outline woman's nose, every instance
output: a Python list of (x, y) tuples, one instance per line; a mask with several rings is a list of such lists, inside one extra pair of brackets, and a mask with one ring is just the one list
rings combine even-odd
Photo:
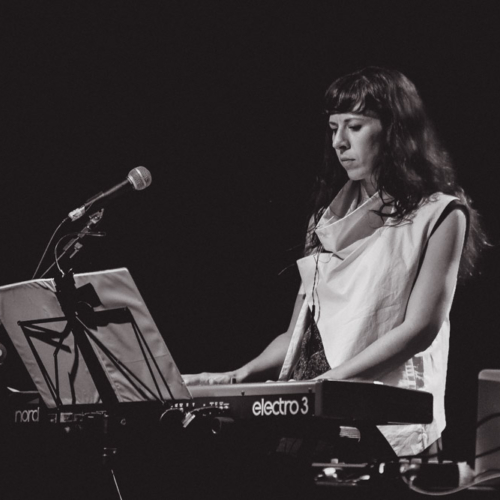
[(348, 142), (343, 131), (339, 129), (333, 134), (332, 141), (332, 147), (337, 150), (344, 151), (342, 150), (348, 149)]

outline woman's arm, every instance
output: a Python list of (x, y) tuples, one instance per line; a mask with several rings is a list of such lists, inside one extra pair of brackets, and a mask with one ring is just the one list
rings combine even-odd
[(410, 296), (404, 322), (377, 340), (351, 359), (332, 369), (317, 378), (373, 380), (377, 376), (391, 371), (413, 356), (429, 347), (438, 333), (446, 316), (448, 307), (453, 296), (466, 229), (466, 219), (462, 210), (454, 210), (446, 218), (430, 238), (421, 268)]
[(306, 295), (298, 294), (295, 303), (291, 321), (287, 331), (274, 339), (259, 356), (243, 366), (235, 370), (221, 373), (216, 373), (204, 372), (199, 374), (189, 375), (182, 375), (187, 385), (204, 385), (238, 383), (272, 379), (276, 379), (278, 375), (285, 358), (294, 328), (303, 303)]

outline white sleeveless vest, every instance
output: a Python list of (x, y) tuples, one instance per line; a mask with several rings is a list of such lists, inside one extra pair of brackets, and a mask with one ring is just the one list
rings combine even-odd
[[(385, 222), (372, 211), (381, 209), (382, 203), (378, 193), (359, 205), (360, 183), (348, 181), (323, 215), (315, 231), (327, 253), (306, 256), (298, 261), (298, 265), (306, 300), (299, 315), (280, 376), (280, 380), (288, 379), (298, 358), (302, 338), (307, 326), (307, 314), (314, 306), (315, 318), (329, 364), (333, 368), (353, 357), (377, 339), (402, 323), (411, 291), (417, 275), (419, 263), (429, 237), (441, 213), (455, 197), (437, 193), (423, 203), (409, 221), (397, 225), (386, 218)], [(439, 438), (445, 426), (444, 399), (449, 341), (449, 321), (450, 299), (445, 320), (438, 334), (430, 347), (407, 361), (392, 372), (375, 376), (373, 380), (388, 385), (431, 392), (434, 397), (434, 419), (431, 424), (380, 426), (379, 428), (398, 455), (417, 455)]]

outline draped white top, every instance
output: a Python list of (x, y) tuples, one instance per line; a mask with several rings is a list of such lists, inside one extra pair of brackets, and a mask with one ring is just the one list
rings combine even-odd
[[(444, 209), (455, 198), (438, 192), (423, 203), (408, 221), (397, 224), (372, 212), (382, 207), (382, 201), (378, 193), (369, 198), (357, 182), (348, 181), (323, 215), (315, 230), (325, 252), (304, 257), (297, 262), (306, 299), (298, 318), (280, 376), (280, 380), (288, 379), (299, 356), (301, 340), (307, 327), (307, 312), (314, 307), (316, 324), (320, 333), (329, 365), (333, 368), (350, 359), (376, 340), (403, 322), (410, 294), (417, 275), (420, 261), (433, 228)], [(430, 347), (410, 359), (389, 373), (381, 373), (372, 380), (393, 386), (428, 391), (434, 395), (434, 421), (430, 424), (380, 426), (379, 428), (398, 455), (418, 454), (439, 438), (445, 426), (444, 399), (449, 341), (449, 311), (453, 300), (449, 300), (446, 317), (438, 334)]]

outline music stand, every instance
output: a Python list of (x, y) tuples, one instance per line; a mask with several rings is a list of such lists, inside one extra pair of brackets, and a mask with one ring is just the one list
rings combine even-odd
[[(80, 405), (100, 405), (106, 412), (103, 431), (107, 440), (109, 417), (116, 416), (119, 403), (156, 401), (161, 402), (174, 399), (192, 399), (188, 389), (128, 270), (122, 268), (112, 270), (74, 275), (68, 272), (63, 278), (34, 280), (0, 287), (0, 318), (10, 338), (33, 381), (45, 406), (59, 414), (65, 409), (69, 410)], [(103, 451), (104, 464), (109, 466), (119, 495), (119, 490), (109, 459), (117, 453), (113, 443), (106, 442)]]
[[(113, 270), (73, 275), (78, 295), (75, 301), (77, 309), (77, 321), (85, 332), (94, 355), (112, 389), (113, 398), (116, 402), (159, 401), (191, 398), (172, 357), (141, 296), (128, 270), (123, 268)], [(60, 408), (67, 405), (92, 404), (103, 402), (103, 395), (99, 393), (93, 371), (94, 367), (82, 353), (82, 347), (75, 339), (65, 306), (60, 304), (60, 294), (53, 279), (42, 279), (0, 287), (0, 317), (13, 343), (35, 384), (45, 405), (49, 408)]]

